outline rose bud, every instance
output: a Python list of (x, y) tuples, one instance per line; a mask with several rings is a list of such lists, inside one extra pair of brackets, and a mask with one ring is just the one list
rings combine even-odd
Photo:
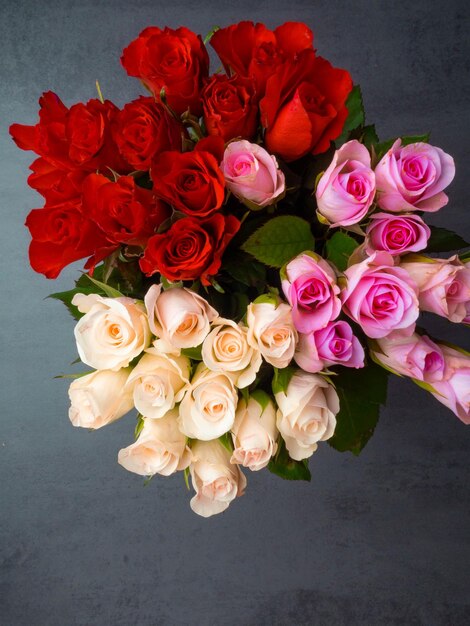
[(393, 212), (405, 212), (417, 210), (431, 212), (435, 212), (448, 203), (448, 197), (443, 191), (453, 180), (455, 173), (455, 167), (453, 158), (441, 149), (422, 142), (410, 144), (406, 146), (401, 146), (401, 139), (398, 139), (383, 157), (376, 167), (375, 171), (378, 194), (377, 202), (382, 209)]
[(441, 347), (426, 336), (421, 336), (415, 333), (411, 335), (405, 332), (396, 331), (383, 338), (375, 340), (370, 347), (371, 353), (375, 361), (378, 361), (381, 365), (397, 374), (410, 377), (416, 380), (433, 383), (443, 378), (445, 366), (444, 357)]
[(118, 456), (118, 463), (128, 471), (145, 476), (151, 476), (157, 473), (164, 476), (168, 476), (176, 472), (187, 468), (191, 460), (191, 452), (186, 443), (186, 436), (179, 431), (177, 423), (178, 410), (171, 410), (159, 419), (146, 418), (142, 429), (136, 441), (129, 446), (120, 450)]
[(196, 514), (207, 517), (223, 512), (235, 498), (243, 495), (246, 485), (246, 479), (238, 466), (230, 463), (230, 454), (220, 441), (197, 441), (192, 448), (193, 459), (190, 466), (192, 484), (197, 494), (191, 499), (190, 507)]
[(179, 427), (182, 432), (189, 437), (206, 441), (216, 439), (230, 430), (233, 425), (238, 398), (237, 391), (230, 376), (226, 374), (210, 371), (204, 364), (200, 362), (179, 407)]
[(202, 358), (207, 367), (212, 371), (216, 372), (231, 373), (234, 384), (239, 388), (246, 387), (256, 380), (256, 375), (262, 364), (261, 354), (257, 348), (250, 345), (247, 338), (248, 328), (229, 319), (219, 318), (213, 322), (212, 330), (204, 340), (202, 347)]
[(356, 140), (352, 140), (343, 145), (335, 154), (331, 163), (320, 179), (315, 193), (319, 214), (325, 218), (332, 227), (352, 225), (358, 223), (365, 217), (373, 202), (375, 194), (375, 175), (371, 167), (371, 158), (367, 148)]
[(444, 345), (440, 346), (444, 355), (446, 369), (444, 379), (431, 383), (436, 393), (433, 393), (434, 397), (455, 413), (464, 424), (470, 424), (470, 355), (466, 352)]
[(282, 288), (286, 297), (292, 308), (292, 315), (295, 327), (299, 332), (306, 333), (323, 328), (332, 320), (339, 316), (341, 305), (339, 297), (340, 290), (336, 282), (336, 276), (331, 266), (323, 259), (315, 253), (306, 252), (299, 255), (281, 269)]
[(154, 342), (162, 351), (179, 353), (180, 349), (196, 347), (202, 343), (210, 331), (210, 323), (219, 316), (217, 311), (203, 298), (189, 289), (183, 288), (172, 288), (162, 292), (162, 285), (152, 285), (145, 296), (145, 304), (148, 316), (150, 328), (154, 334), (160, 341)]
[(79, 355), (81, 360), (88, 365), (97, 369), (104, 369), (117, 370), (123, 367), (127, 367), (132, 360), (139, 355), (150, 345), (151, 337), (149, 326), (143, 303), (131, 298), (124, 297), (112, 298), (103, 297), (95, 294), (86, 295), (82, 294), (75, 294), (72, 300), (72, 304), (85, 314), (78, 322), (74, 330)]
[(253, 471), (259, 470), (267, 466), (277, 450), (276, 440), (278, 435), (276, 424), (276, 410), (274, 404), (268, 395), (260, 390), (256, 390), (251, 395), (248, 402), (241, 398), (238, 404), (234, 424), (232, 428), (232, 434), (234, 449), (231, 459), (231, 463), (239, 464)]
[(276, 159), (263, 148), (257, 144), (243, 140), (229, 143), (225, 151), (223, 160), (221, 164), (221, 168), (224, 175), (227, 188), (241, 201), (254, 210), (270, 205), (280, 200), (285, 192), (285, 178), (283, 172), (279, 169)]
[(394, 266), (394, 261), (392, 256), (385, 252), (378, 252), (360, 263), (351, 266), (344, 272), (348, 283), (341, 293), (344, 312), (352, 319), (359, 324), (366, 335), (371, 338), (379, 338), (384, 337), (394, 330), (408, 329), (410, 333), (414, 330), (415, 323), (419, 313), (417, 285), (403, 268)]
[(365, 251), (370, 255), (377, 251), (384, 251), (389, 253), (393, 256), (423, 250), (426, 246), (431, 233), (430, 229), (418, 215), (397, 215), (380, 212), (372, 215), (371, 220), (366, 230)]
[(456, 254), (448, 259), (440, 259), (416, 256), (417, 261), (404, 259), (400, 266), (405, 269), (418, 286), (419, 294), (419, 303), (422, 310), (429, 311), (446, 318), (451, 321), (458, 323), (463, 322), (467, 314), (467, 307), (470, 300), (470, 268), (463, 264), (458, 257)]
[(132, 392), (125, 387), (131, 368), (125, 368), (117, 371), (105, 370), (95, 371), (74, 380), (71, 384), (68, 392), (71, 403), (69, 411), (69, 418), (74, 426), (92, 429), (98, 429), (118, 419), (130, 411), (133, 407)]
[(336, 391), (322, 376), (299, 371), (294, 374), (290, 381), (286, 391), (281, 391), (275, 394), (276, 401), (279, 407), (277, 414), (277, 426), (286, 445), (287, 450), (293, 460), (302, 460), (309, 457), (316, 451), (319, 441), (325, 441), (333, 435), (336, 425), (336, 415), (339, 411), (339, 400)]
[(298, 337), (292, 318), (291, 307), (285, 303), (279, 302), (276, 298), (268, 296), (261, 296), (247, 307), (248, 343), (259, 350), (265, 361), (278, 368), (285, 368), (293, 358)]
[(132, 371), (126, 383), (127, 387), (131, 389), (135, 407), (144, 417), (154, 419), (161, 418), (181, 400), (189, 383), (190, 365), (189, 359), (182, 356), (169, 356), (165, 354), (160, 354), (153, 348), (149, 348)]
[(350, 325), (344, 321), (336, 321), (328, 324), (325, 328), (306, 334), (299, 334), (299, 342), (294, 357), (297, 365), (307, 372), (316, 373), (327, 367), (337, 365), (356, 368), (364, 368), (364, 351), (358, 339), (354, 336)]

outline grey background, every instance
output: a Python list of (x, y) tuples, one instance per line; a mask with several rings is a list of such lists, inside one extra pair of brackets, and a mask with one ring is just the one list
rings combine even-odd
[[(35, 123), (39, 93), (52, 88), (69, 104), (95, 96), (94, 81), (99, 78), (104, 94), (121, 105), (139, 93), (139, 85), (119, 67), (120, 50), (147, 25), (187, 26), (204, 35), (215, 24), (226, 25), (241, 19), (261, 20), (273, 27), (287, 20), (304, 20), (314, 29), (316, 49), (336, 64), (347, 68), (362, 87), (369, 121), (376, 121), (381, 137), (432, 130), (432, 141), (454, 155), (458, 172), (450, 191), (451, 203), (431, 220), (470, 237), (468, 189), (470, 174), (469, 6), (467, 2), (395, 1), (270, 0), (198, 3), (185, 1), (100, 0), (28, 2), (2, 0), (0, 36), (1, 255), (0, 290), (1, 323), (0, 508), (0, 622), (6, 626), (138, 625), (393, 624), (454, 625), (470, 623), (469, 586), (469, 470), (470, 432), (458, 419), (410, 382), (394, 380), (374, 438), (359, 458), (335, 452), (324, 444), (311, 460), (312, 484), (286, 483), (266, 472), (249, 474), (247, 494), (221, 516), (205, 520), (192, 514), (182, 476), (157, 479), (143, 489), (141, 479), (116, 465), (117, 450), (132, 441), (133, 416), (95, 433), (72, 428), (67, 417), (67, 384), (52, 377), (67, 370), (75, 355), (72, 320), (60, 304), (43, 298), (51, 292), (69, 288), (79, 266), (67, 269), (55, 283), (31, 272), (27, 259), (28, 232), (22, 226), (29, 209), (39, 206), (40, 197), (26, 187), (27, 167), (34, 156), (16, 149), (6, 133), (10, 122)], [(470, 347), (464, 329), (429, 316), (428, 328), (441, 337)]]

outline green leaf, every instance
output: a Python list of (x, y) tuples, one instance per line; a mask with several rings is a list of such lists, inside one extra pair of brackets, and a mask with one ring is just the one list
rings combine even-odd
[(347, 267), (349, 258), (359, 245), (354, 238), (341, 231), (337, 231), (333, 235), (326, 243), (326, 253), (327, 259), (333, 263), (341, 272), (345, 271)]
[(233, 451), (233, 442), (230, 433), (226, 433), (219, 437), (220, 444), (221, 443), (231, 454)]
[(103, 292), (109, 297), (114, 298), (124, 296), (121, 292), (114, 288), (100, 281), (93, 277), (88, 274), (83, 274), (88, 279)]
[(284, 441), (280, 439), (278, 451), (268, 464), (268, 470), (272, 473), (286, 480), (300, 480), (311, 481), (311, 474), (308, 465), (308, 460), (298, 461), (292, 460), (286, 449)]
[(193, 360), (200, 361), (202, 361), (202, 344), (198, 346), (190, 348), (185, 348), (181, 350), (181, 354)]
[(362, 136), (361, 140), (364, 145), (369, 149), (380, 141), (376, 131), (375, 125), (368, 125), (363, 128)]
[(136, 440), (139, 436), (144, 426), (145, 422), (143, 417), (140, 413), (137, 416), (137, 421), (136, 426), (134, 432), (134, 437)]
[(256, 389), (249, 395), (261, 406), (262, 410), (262, 414), (270, 403), (272, 401), (271, 400), (270, 396), (264, 391), (261, 389)]
[(243, 253), (226, 260), (224, 259), (223, 269), (236, 280), (245, 285), (250, 286), (254, 286), (266, 283), (266, 269), (264, 265), (254, 260), (246, 254)]
[(293, 367), (289, 367), (281, 368), (283, 369), (274, 368), (274, 376), (272, 382), (272, 390), (274, 394), (286, 391), (290, 382), (290, 381), (297, 370)]
[(348, 111), (348, 116), (343, 127), (342, 135), (336, 139), (335, 144), (337, 148), (344, 144), (348, 139), (349, 133), (364, 124), (365, 120), (365, 115), (361, 90), (359, 85), (355, 85), (349, 95), (346, 101), (346, 107)]
[(189, 467), (183, 470), (184, 479), (187, 490), (189, 491), (190, 489), (189, 481), (190, 471)]
[(314, 238), (311, 232), (309, 223), (305, 220), (295, 216), (279, 216), (268, 221), (250, 236), (246, 242), (242, 245), (242, 249), (253, 256), (257, 260), (269, 266), (281, 268), (280, 267), (302, 252), (308, 250), (314, 250)]
[(345, 369), (335, 378), (336, 388), (340, 402), (340, 410), (336, 418), (337, 424), (334, 435), (327, 442), (338, 451), (350, 451), (358, 455), (372, 435), (379, 418), (380, 405), (385, 403), (387, 390), (388, 372), (370, 360), (366, 367), (361, 369)]
[(72, 300), (75, 294), (82, 293), (88, 295), (94, 293), (96, 293), (96, 289), (90, 287), (86, 288), (80, 287), (67, 291), (54, 293), (49, 295), (48, 298), (56, 299), (62, 301), (67, 308), (72, 316), (75, 320), (79, 320), (84, 314), (79, 311), (77, 307), (72, 304)]
[(425, 252), (443, 252), (459, 250), (470, 246), (470, 244), (467, 242), (459, 235), (452, 231), (444, 228), (434, 226), (430, 226), (431, 231), (431, 235), (426, 248)]

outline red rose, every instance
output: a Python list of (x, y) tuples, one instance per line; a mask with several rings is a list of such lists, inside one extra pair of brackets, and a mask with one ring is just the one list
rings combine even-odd
[(163, 221), (169, 217), (170, 211), (169, 207), (154, 198), (152, 191), (137, 186), (133, 177), (125, 176), (118, 178), (116, 182), (112, 182), (104, 176), (99, 174), (91, 174), (86, 178), (83, 188), (83, 212), (98, 225), (105, 234), (107, 240), (117, 248), (122, 243), (143, 246)]
[(330, 63), (321, 57), (315, 57), (314, 52), (307, 49), (299, 54), (295, 61), (287, 61), (267, 80), (265, 96), (260, 103), (262, 125), (266, 128), (265, 139), (266, 146), (269, 151), (278, 155), (286, 161), (293, 161), (309, 153), (317, 154), (327, 151), (331, 142), (341, 134), (348, 113), (345, 103), (353, 85), (348, 71), (332, 67)]
[(202, 92), (203, 106), (203, 114), (205, 126), (209, 134), (221, 136), (226, 141), (238, 137), (250, 140), (256, 132), (258, 108), (254, 95), (253, 84), (248, 80), (234, 76), (230, 78), (225, 75), (215, 74), (209, 81)]
[(141, 97), (125, 105), (122, 111), (118, 114), (113, 134), (116, 143), (124, 159), (137, 170), (149, 170), (151, 161), (157, 152), (181, 149), (183, 128), (173, 117), (169, 115), (162, 105), (155, 102), (153, 97)]
[(153, 94), (158, 98), (162, 89), (165, 89), (165, 93), (168, 104), (176, 113), (181, 114), (189, 109), (192, 114), (197, 116), (201, 114), (200, 94), (204, 78), (208, 76), (209, 58), (202, 39), (187, 28), (181, 27), (175, 30), (167, 27), (163, 30), (157, 27), (148, 27), (122, 52), (121, 63), (129, 75), (140, 78)]
[(55, 205), (70, 200), (80, 198), (82, 185), (88, 173), (81, 169), (67, 170), (59, 169), (50, 164), (48, 161), (40, 157), (33, 162), (30, 167), (32, 173), (28, 178), (28, 184), (34, 189), (44, 196), (47, 205)]
[(272, 31), (266, 28), (265, 24), (244, 21), (216, 31), (209, 42), (222, 61), (227, 72), (254, 80), (258, 98), (263, 96), (267, 79), (276, 72), (278, 67), (287, 59), (294, 59), (299, 52), (305, 49), (312, 49), (313, 35), (311, 31), (305, 24), (297, 22), (288, 22)]
[(148, 276), (158, 272), (171, 281), (188, 280), (201, 280), (202, 284), (208, 286), (210, 282), (208, 277), (217, 274), (221, 264), (221, 257), (228, 244), (240, 227), (240, 222), (233, 215), (225, 216), (219, 213), (201, 221), (189, 217), (177, 220), (167, 232), (155, 235), (149, 239), (144, 255), (140, 261), (141, 270)]
[(182, 153), (173, 151), (161, 153), (153, 162), (151, 170), (151, 175), (156, 196), (171, 204), (176, 209), (191, 216), (206, 217), (221, 207), (224, 200), (224, 178), (215, 157), (208, 152), (196, 150), (191, 152)]
[(30, 262), (33, 269), (49, 278), (56, 278), (65, 266), (75, 261), (92, 255), (105, 244), (104, 236), (95, 223), (83, 215), (78, 201), (72, 201), (63, 204), (32, 210), (26, 220), (26, 225), (30, 231), (32, 239), (29, 249)]

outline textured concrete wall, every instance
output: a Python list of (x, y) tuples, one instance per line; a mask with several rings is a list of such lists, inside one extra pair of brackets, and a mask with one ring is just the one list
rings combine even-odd
[[(0, 11), (0, 127), (1, 294), (0, 529), (0, 623), (6, 626), (295, 625), (412, 624), (457, 626), (470, 623), (468, 574), (470, 431), (430, 396), (406, 381), (394, 380), (376, 434), (359, 458), (335, 452), (324, 444), (311, 461), (312, 484), (288, 484), (265, 472), (249, 475), (248, 493), (223, 515), (205, 521), (191, 513), (182, 476), (153, 480), (149, 487), (117, 465), (117, 450), (131, 441), (134, 422), (132, 416), (94, 434), (72, 428), (67, 417), (66, 382), (53, 380), (75, 357), (71, 319), (59, 303), (42, 299), (50, 292), (69, 288), (79, 266), (67, 269), (55, 283), (33, 274), (27, 263), (28, 234), (22, 225), (29, 209), (40, 205), (40, 198), (25, 186), (31, 155), (17, 150), (6, 134), (11, 121), (35, 122), (38, 97), (43, 90), (56, 90), (68, 104), (95, 96), (94, 81), (99, 78), (104, 94), (121, 105), (139, 92), (138, 82), (126, 77), (118, 62), (121, 49), (147, 25), (185, 25), (204, 34), (215, 24), (225, 25), (241, 19), (263, 20), (272, 27), (287, 20), (304, 20), (314, 29), (318, 51), (337, 65), (347, 67), (363, 90), (369, 121), (376, 121), (381, 137), (431, 130), (433, 141), (455, 156), (458, 174), (450, 190), (451, 203), (431, 220), (470, 237), (468, 189), (470, 174), (469, 4), (465, 1), (402, 1), (267, 0), (230, 2), (63, 0), (2, 0)], [(428, 328), (439, 336), (470, 347), (465, 330), (429, 317)]]

